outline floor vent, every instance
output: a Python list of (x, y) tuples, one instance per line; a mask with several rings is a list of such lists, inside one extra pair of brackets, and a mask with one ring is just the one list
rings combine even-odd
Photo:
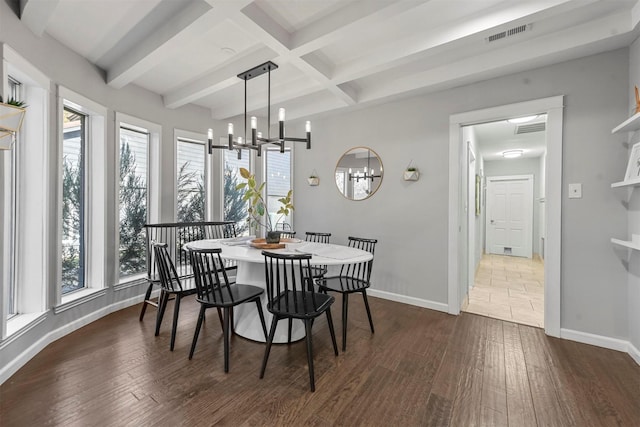
[(546, 129), (546, 122), (539, 122), (537, 123), (523, 124), (516, 126), (515, 130), (515, 134), (522, 134), (538, 132), (545, 131)]
[(525, 24), (503, 31), (493, 34), (485, 38), (486, 42), (493, 42), (499, 40), (519, 34), (531, 29), (532, 24)]

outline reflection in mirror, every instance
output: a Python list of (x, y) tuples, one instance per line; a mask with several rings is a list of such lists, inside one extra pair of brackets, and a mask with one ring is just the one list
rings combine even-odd
[(383, 174), (383, 168), (381, 160), (376, 152), (367, 147), (355, 147), (343, 154), (336, 167), (335, 174), (335, 178), (336, 184), (340, 192), (347, 198), (351, 200), (363, 200), (372, 196), (377, 190), (382, 182)]

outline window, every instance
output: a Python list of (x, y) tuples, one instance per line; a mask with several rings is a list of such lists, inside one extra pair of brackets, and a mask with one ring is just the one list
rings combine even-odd
[[(6, 154), (9, 158), (7, 162), (8, 167), (4, 175), (6, 180), (8, 197), (9, 202), (7, 219), (9, 246), (11, 249), (8, 254), (8, 266), (7, 273), (8, 293), (4, 308), (7, 318), (11, 318), (18, 313), (17, 302), (17, 289), (15, 269), (16, 259), (16, 223), (15, 219), (17, 216), (17, 184), (18, 150), (11, 150)], [(8, 79), (9, 87), (8, 98), (20, 100), (24, 99), (22, 84), (10, 75)], [(16, 136), (16, 141), (20, 140), (20, 132)]]
[(147, 192), (150, 133), (146, 130), (135, 126), (121, 124), (120, 129), (119, 200), (119, 277), (122, 278), (146, 272), (146, 242), (144, 226), (147, 221), (148, 190)]
[(249, 230), (247, 220), (246, 202), (242, 200), (244, 192), (240, 190), (236, 190), (236, 185), (244, 181), (239, 172), (240, 168), (244, 168), (250, 170), (250, 155), (249, 150), (242, 150), (241, 160), (237, 158), (237, 151), (223, 150), (224, 154), (224, 186), (223, 193), (224, 197), (223, 210), (223, 217), (225, 221), (235, 221), (238, 235), (249, 235)]
[(204, 143), (200, 142), (183, 139), (177, 139), (177, 213), (176, 217), (178, 222), (196, 222), (205, 220), (205, 201), (206, 197), (205, 178), (205, 168), (206, 152)]
[(289, 148), (286, 148), (284, 153), (280, 153), (279, 149), (272, 149), (266, 150), (266, 195), (267, 209), (272, 225), (274, 229), (292, 229), (292, 221), (291, 216), (282, 216), (276, 213), (282, 207), (278, 199), (286, 196), (291, 188), (291, 152)]
[(85, 187), (86, 169), (85, 165), (86, 137), (86, 115), (65, 106), (63, 113), (63, 150), (62, 205), (62, 242), (61, 246), (62, 268), (62, 295), (85, 287), (85, 263), (86, 259), (85, 222)]

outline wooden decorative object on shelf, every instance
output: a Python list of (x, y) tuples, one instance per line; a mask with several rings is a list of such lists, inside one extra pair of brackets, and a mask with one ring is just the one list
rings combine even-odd
[(640, 96), (639, 91), (637, 86), (635, 86), (635, 96), (636, 104), (635, 113), (640, 113)]

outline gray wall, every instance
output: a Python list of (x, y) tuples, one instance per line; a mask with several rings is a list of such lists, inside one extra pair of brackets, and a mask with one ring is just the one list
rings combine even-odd
[(500, 176), (523, 175), (533, 175), (534, 179), (533, 198), (533, 222), (532, 239), (533, 245), (532, 249), (534, 254), (540, 254), (540, 228), (539, 220), (540, 212), (539, 207), (540, 181), (540, 157), (535, 158), (529, 158), (511, 159), (487, 161), (484, 162), (484, 172), (486, 178)]
[[(628, 301), (629, 333), (629, 339), (640, 358), (640, 251), (628, 251), (624, 249), (618, 249), (620, 263), (618, 267), (621, 271), (628, 267), (628, 281), (627, 285)], [(640, 234), (640, 193), (639, 189), (632, 190), (630, 195), (626, 189), (612, 190), (612, 195), (621, 205), (624, 201), (629, 200), (628, 216), (627, 217), (628, 233), (611, 236), (626, 240), (631, 239), (631, 234)], [(634, 85), (640, 85), (640, 40), (636, 40), (630, 48), (630, 75), (628, 91), (629, 97), (628, 109), (620, 119), (620, 123), (635, 111)], [(622, 181), (626, 168), (627, 158), (619, 164), (619, 171), (616, 181)], [(640, 142), (640, 130), (629, 137), (630, 147), (635, 143)], [(625, 135), (620, 135), (615, 142), (615, 148), (620, 150), (621, 142), (625, 140)]]
[[(345, 242), (348, 234), (379, 238), (372, 283), (375, 289), (440, 303), (447, 303), (447, 260), (449, 115), (457, 113), (557, 95), (565, 95), (562, 222), (562, 292), (561, 327), (609, 337), (626, 338), (628, 333), (626, 275), (610, 245), (610, 237), (625, 232), (626, 212), (612, 194), (609, 184), (619, 179), (623, 147), (617, 147), (610, 131), (627, 113), (628, 49), (619, 50), (506, 76), (462, 87), (314, 120), (314, 151), (297, 150), (295, 154), (295, 178), (296, 230), (301, 233), (307, 230), (331, 231), (335, 242)], [(358, 202), (347, 201), (338, 193), (332, 180), (335, 164), (345, 150), (357, 145), (368, 145), (380, 155), (385, 168), (385, 178), (379, 191), (370, 199)], [(401, 179), (402, 171), (412, 158), (422, 174), (419, 182), (406, 182)], [(583, 199), (566, 199), (566, 189), (569, 182), (583, 182)], [(315, 168), (322, 182), (318, 187), (308, 187), (304, 179)]]

